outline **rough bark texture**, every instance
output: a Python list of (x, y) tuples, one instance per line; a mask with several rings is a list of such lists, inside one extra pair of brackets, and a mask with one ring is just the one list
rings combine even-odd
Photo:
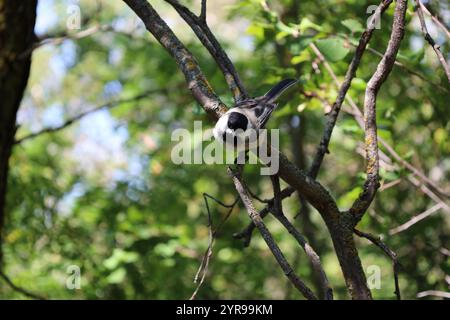
[(0, 0), (0, 240), (3, 236), (2, 232), (5, 218), (8, 165), (16, 129), (16, 116), (27, 82), (30, 69), (31, 57), (29, 56), (19, 60), (18, 56), (32, 46), (34, 39), (34, 28), (36, 16), (36, 12), (37, 0), (16, 1), (14, 0)]

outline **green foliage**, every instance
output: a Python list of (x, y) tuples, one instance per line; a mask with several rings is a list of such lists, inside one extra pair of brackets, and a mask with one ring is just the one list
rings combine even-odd
[[(19, 285), (52, 298), (122, 299), (186, 299), (197, 288), (193, 280), (208, 244), (208, 218), (202, 194), (206, 192), (226, 203), (232, 203), (237, 195), (223, 165), (175, 165), (170, 159), (172, 130), (181, 127), (193, 131), (193, 121), (202, 120), (205, 127), (213, 124), (194, 101), (174, 61), (146, 31), (121, 29), (124, 32), (98, 32), (89, 37), (42, 47), (34, 52), (31, 78), (22, 104), (18, 137), (63, 120), (116, 98), (130, 97), (147, 90), (156, 90), (150, 97), (91, 114), (63, 131), (42, 135), (15, 147), (10, 163), (7, 222), (4, 243), (6, 273)], [(312, 160), (326, 120), (324, 115), (337, 97), (337, 89), (330, 74), (318, 61), (309, 44), (316, 43), (341, 83), (367, 18), (365, 2), (356, 1), (325, 1), (301, 2), (297, 9), (293, 0), (267, 1), (267, 8), (258, 0), (238, 1), (208, 1), (208, 21), (234, 62), (251, 95), (263, 94), (273, 83), (284, 77), (297, 77), (302, 90), (285, 97), (267, 126), (281, 128), (281, 149), (304, 170)], [(380, 91), (377, 102), (379, 133), (399, 154), (449, 192), (450, 160), (448, 101), (448, 85), (434, 53), (424, 42), (417, 23), (410, 22), (398, 59), (405, 67), (395, 66), (391, 75)], [(398, 184), (381, 191), (358, 228), (381, 236), (398, 255), (401, 263), (400, 284), (404, 298), (415, 298), (418, 291), (427, 290), (449, 290), (444, 277), (450, 273), (448, 258), (440, 250), (449, 244), (449, 215), (440, 211), (399, 234), (390, 235), (388, 231), (436, 204), (409, 181), (413, 175), (398, 162), (383, 158), (382, 186), (399, 180)], [(244, 208), (239, 203), (217, 236), (207, 278), (198, 295), (202, 299), (301, 298), (288, 283), (260, 235), (255, 231), (249, 248), (231, 236), (246, 227), (249, 221)], [(337, 199), (341, 210), (347, 209), (360, 192), (364, 180), (363, 131), (350, 114), (341, 112), (319, 179)], [(347, 292), (326, 226), (314, 210), (309, 207), (308, 217), (300, 216), (295, 223), (319, 253), (337, 298), (348, 298)], [(158, 3), (156, 7), (194, 54), (217, 93), (230, 105), (232, 100), (220, 70), (190, 31), (169, 7)], [(377, 248), (361, 238), (357, 243), (364, 269), (376, 264), (381, 270), (381, 289), (373, 289), (374, 298), (393, 299), (393, 279), (390, 260)], [(266, 223), (299, 275), (314, 289), (315, 281), (305, 255), (292, 238), (275, 220), (268, 217)], [(81, 0), (82, 14), (93, 14), (93, 20), (119, 29), (133, 24), (135, 18), (122, 2), (103, 2), (102, 10), (96, 13), (93, 1)], [(374, 52), (366, 51), (348, 94), (362, 110), (365, 88), (380, 59)], [(246, 166), (245, 175), (252, 190), (263, 198), (272, 197), (270, 179), (259, 175), (258, 166)], [(381, 28), (374, 33), (370, 48), (384, 53), (389, 36), (393, 8), (382, 17)], [(64, 28), (68, 1), (42, 1), (50, 6), (42, 19), (53, 17), (57, 20), (53, 30)], [(67, 269), (70, 265), (80, 266), (82, 281), (80, 290), (66, 289)], [(283, 202), (286, 213), (291, 219), (301, 210), (295, 195)], [(214, 228), (226, 216), (227, 209), (210, 202)], [(19, 298), (23, 297), (0, 282), (0, 298)], [(448, 54), (449, 46), (446, 41), (440, 48)]]

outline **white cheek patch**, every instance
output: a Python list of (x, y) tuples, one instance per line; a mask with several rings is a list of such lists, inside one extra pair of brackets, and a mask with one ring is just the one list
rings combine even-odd
[(218, 120), (213, 130), (214, 137), (218, 140), (221, 140), (223, 135), (227, 129), (227, 127), (228, 117), (225, 115)]

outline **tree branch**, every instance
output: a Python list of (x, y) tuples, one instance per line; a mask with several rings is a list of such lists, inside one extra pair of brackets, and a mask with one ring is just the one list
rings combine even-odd
[(164, 21), (146, 0), (123, 0), (141, 19), (144, 23), (147, 29), (169, 53), (173, 58), (183, 73), (185, 77), (192, 94), (197, 101), (212, 118), (216, 119), (222, 114), (226, 112), (226, 107), (215, 93), (202, 72), (196, 60), (192, 54), (180, 41)]
[[(250, 222), (246, 228), (245, 229), (238, 233), (233, 234), (233, 238), (238, 239), (243, 239), (244, 241), (243, 240), (244, 247), (248, 247), (250, 244), (251, 239), (253, 231), (256, 226), (253, 222)], [(291, 187), (287, 187), (280, 192), (280, 196), (281, 200), (291, 196), (295, 191), (295, 189)], [(263, 220), (270, 212), (269, 207), (274, 205), (273, 204), (274, 198), (270, 199), (266, 207), (259, 212), (259, 214)]]
[(99, 111), (103, 109), (109, 109), (126, 103), (135, 102), (143, 99), (154, 93), (158, 92), (162, 92), (163, 90), (158, 89), (156, 90), (151, 90), (127, 99), (114, 100), (91, 109), (81, 113), (67, 120), (62, 124), (58, 126), (45, 128), (36, 132), (26, 135), (21, 138), (15, 140), (14, 143), (16, 145), (30, 139), (35, 138), (41, 135), (48, 133), (53, 133), (62, 130), (92, 113)]
[(415, 0), (416, 6), (416, 11), (417, 11), (421, 26), (421, 29), (425, 39), (430, 45), (435, 52), (446, 74), (449, 84), (450, 82), (450, 69), (444, 56), (440, 50), (440, 45), (436, 44), (434, 40), (430, 35), (428, 31), (424, 17), (422, 8), (420, 0)]
[[(288, 219), (284, 214), (282, 208), (282, 200), (291, 195), (295, 190), (291, 186), (280, 191), (279, 178), (275, 175), (271, 177), (272, 183), (274, 190), (274, 197), (268, 201), (268, 206), (259, 212), (259, 216), (264, 219), (270, 211), (273, 215), (297, 241), (304, 251), (310, 261), (313, 268), (317, 275), (320, 282), (320, 286), (322, 287), (324, 300), (333, 300), (333, 292), (329, 284), (328, 279), (320, 261), (320, 258), (313, 248), (309, 245), (307, 241)], [(233, 237), (239, 239), (243, 238), (245, 247), (249, 245), (255, 225), (252, 221), (242, 232), (233, 235)]]
[(246, 208), (250, 218), (258, 229), (269, 248), (287, 277), (299, 292), (301, 292), (306, 299), (311, 300), (315, 300), (317, 299), (313, 292), (306, 285), (295, 273), (271, 235), (270, 232), (265, 225), (261, 217), (255, 209), (245, 186), (238, 172), (228, 168), (228, 172), (232, 178), (240, 197)]
[[(337, 97), (327, 118), (327, 122), (313, 161), (308, 173), (314, 180), (317, 176), (325, 155), (328, 151), (328, 148), (332, 133), (336, 123), (341, 107), (345, 99), (345, 97), (351, 85), (352, 80), (356, 76), (356, 72), (359, 66), (362, 57), (375, 29), (376, 24), (372, 21), (362, 35), (351, 62), (348, 68), (343, 82), (339, 90)], [(379, 11), (380, 15), (385, 12), (392, 2), (392, 0), (383, 0), (378, 7), (377, 11)], [(314, 44), (310, 45), (321, 61), (324, 60), (323, 56)]]
[(186, 7), (182, 5), (176, 0), (164, 0), (173, 6), (174, 8), (190, 27), (214, 59), (221, 70), (229, 87), (235, 101), (238, 102), (248, 97), (246, 90), (233, 64), (208, 26), (206, 22), (206, 1), (202, 1), (202, 12), (200, 16), (197, 16)]
[[(208, 270), (209, 264), (213, 251), (212, 251), (216, 235), (218, 231), (222, 228), (223, 224), (227, 221), (239, 199), (238, 197), (232, 204), (228, 205), (218, 200), (206, 193), (204, 193), (203, 196), (205, 204), (207, 211), (208, 221), (209, 239), (208, 246), (204, 254), (200, 265), (194, 278), (194, 283), (198, 283), (196, 288), (191, 296), (188, 300), (194, 300), (196, 297), (206, 277)], [(209, 206), (208, 198), (213, 200), (220, 205), (224, 207), (229, 209), (226, 215), (218, 226), (214, 231), (213, 228), (213, 222), (212, 217)]]
[(415, 216), (408, 221), (399, 226), (396, 227), (389, 230), (389, 234), (392, 235), (399, 233), (408, 229), (415, 224), (426, 218), (436, 212), (443, 208), (443, 203), (438, 203), (421, 213)]
[(46, 300), (46, 298), (37, 294), (33, 293), (14, 284), (10, 278), (1, 270), (0, 271), (0, 276), (13, 290), (18, 292), (30, 298), (40, 300)]
[(199, 17), (201, 21), (205, 24), (206, 24), (207, 5), (207, 0), (202, 0), (201, 3), (201, 12)]
[(422, 297), (432, 296), (446, 299), (450, 299), (450, 293), (448, 292), (441, 291), (435, 290), (429, 290), (420, 292), (417, 294), (417, 298), (424, 298)]
[(379, 186), (379, 161), (377, 136), (376, 113), (376, 100), (378, 92), (390, 73), (394, 65), (401, 41), (404, 35), (405, 21), (405, 17), (407, 6), (407, 0), (398, 0), (395, 7), (394, 20), (391, 34), (386, 51), (375, 72), (367, 84), (364, 105), (365, 132), (366, 158), (367, 163), (366, 172), (367, 176), (362, 192), (354, 203), (349, 211), (354, 218), (355, 226), (362, 217), (373, 200)]
[[(436, 202), (440, 202), (437, 195), (433, 195), (436, 194), (443, 198), (449, 198), (449, 195), (442, 188), (429, 178), (420, 170), (404, 159), (382, 138), (378, 136), (378, 139), (382, 145), (391, 156), (386, 155), (392, 162), (396, 161), (416, 176), (427, 186), (431, 189), (427, 194)], [(352, 109), (351, 110), (343, 110), (345, 111), (353, 116), (359, 126), (363, 129), (365, 127), (363, 119), (363, 115), (359, 108), (354, 101), (351, 96), (347, 95), (346, 98)], [(316, 55), (320, 54), (319, 59), (323, 64), (331, 76), (336, 87), (339, 88), (340, 84), (336, 75), (329, 64), (317, 48)], [(302, 92), (303, 95), (308, 98), (315, 97), (324, 100), (315, 93)], [(326, 105), (329, 103), (325, 100), (321, 101)], [(383, 151), (379, 150), (380, 155), (384, 155)], [(380, 54), (382, 58), (384, 54)]]
[[(279, 176), (301, 194), (314, 207), (318, 210), (325, 222), (331, 235), (333, 242), (346, 282), (349, 291), (353, 299), (371, 299), (371, 293), (367, 286), (364, 272), (352, 236), (353, 232), (346, 221), (348, 216), (341, 218), (336, 202), (326, 189), (318, 182), (310, 178), (293, 164), (278, 150), (271, 147), (271, 155), (279, 159)], [(189, 87), (194, 97), (214, 119), (218, 119), (226, 110), (225, 105), (221, 102), (208, 83), (191, 53), (177, 38), (172, 31), (146, 0), (123, 0), (143, 20), (146, 27), (172, 56), (185, 76)], [(256, 215), (251, 212), (252, 217)], [(256, 219), (260, 219), (259, 215)]]
[(362, 237), (367, 239), (382, 250), (392, 261), (393, 263), (393, 268), (395, 288), (395, 292), (394, 292), (398, 300), (401, 300), (401, 296), (398, 278), (398, 270), (400, 266), (398, 259), (397, 254), (393, 251), (380, 239), (368, 233), (363, 232), (356, 229), (354, 229), (354, 233), (360, 237)]
[[(196, 60), (188, 50), (178, 39), (167, 25), (148, 2), (144, 0), (124, 0), (137, 15), (141, 18), (148, 29), (169, 53), (173, 56), (182, 72), (183, 72), (194, 97), (214, 119), (218, 119), (226, 110), (225, 106), (216, 95), (198, 66)], [(307, 200), (320, 212), (324, 215), (324, 219), (328, 220), (333, 219), (337, 221), (339, 211), (334, 200), (326, 189), (318, 182), (310, 178), (287, 159), (285, 155), (271, 146), (271, 154), (278, 158), (280, 166), (279, 176), (290, 185), (304, 195)]]
[(450, 38), (450, 33), (446, 26), (434, 15), (433, 15), (421, 1), (419, 1), (419, 4), (423, 12), (430, 16), (431, 18), (435, 23), (438, 26), (442, 29), (448, 38)]
[(320, 258), (316, 252), (309, 244), (301, 234), (288, 219), (283, 212), (279, 177), (276, 175), (272, 175), (271, 178), (274, 194), (273, 202), (273, 206), (268, 209), (272, 211), (272, 213), (275, 217), (296, 240), (302, 248), (306, 254), (312, 264), (313, 268), (317, 275), (323, 292), (323, 296), (325, 300), (333, 300), (333, 292), (329, 284), (328, 279), (320, 261)]

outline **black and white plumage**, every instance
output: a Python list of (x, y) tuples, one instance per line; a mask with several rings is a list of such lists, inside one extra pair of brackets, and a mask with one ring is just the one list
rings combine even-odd
[[(255, 139), (259, 130), (263, 128), (269, 119), (272, 113), (277, 106), (276, 100), (285, 90), (294, 85), (297, 81), (293, 79), (284, 79), (277, 84), (263, 96), (247, 99), (238, 103), (229, 110), (222, 116), (218, 120), (213, 131), (214, 137), (221, 142), (225, 142), (227, 146), (240, 148), (243, 144), (247, 150), (250, 140)], [(256, 136), (249, 135), (249, 132), (256, 132)]]

